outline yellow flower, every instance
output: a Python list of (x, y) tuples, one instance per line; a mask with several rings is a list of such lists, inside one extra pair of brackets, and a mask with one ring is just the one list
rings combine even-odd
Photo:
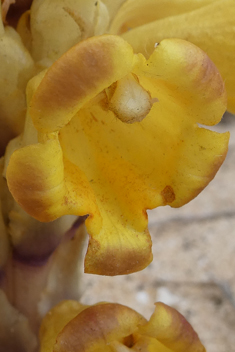
[(28, 100), (27, 119), (24, 136), (9, 144), (6, 161), (14, 149), (20, 148), (12, 154), (7, 171), (7, 177), (9, 188), (15, 199), (30, 215), (43, 222), (52, 221), (65, 214), (82, 215), (89, 214), (86, 224), (90, 239), (85, 262), (85, 272), (109, 275), (125, 274), (140, 270), (152, 261), (151, 242), (147, 227), (148, 220), (146, 210), (163, 205), (179, 207), (190, 201), (211, 181), (226, 156), (229, 135), (216, 133), (198, 126), (198, 124), (211, 126), (219, 122), (226, 108), (226, 97), (223, 82), (217, 70), (205, 53), (192, 44), (181, 40), (162, 40), (147, 61), (142, 54), (133, 54), (132, 47), (118, 36), (105, 35), (90, 38), (76, 45), (68, 51), (49, 68), (31, 80), (28, 86)]
[(41, 327), (40, 335), (41, 347), (40, 352), (69, 352), (73, 351), (96, 352), (100, 351), (105, 352), (126, 352), (131, 351), (156, 352), (207, 352), (192, 327), (178, 311), (160, 302), (155, 303), (155, 310), (149, 321), (135, 311), (123, 305), (112, 303), (101, 303), (91, 306), (86, 306), (74, 301), (64, 301), (52, 309), (43, 320)]
[(154, 0), (127, 0), (117, 13), (109, 29), (109, 33), (119, 34), (131, 44), (136, 53), (142, 53), (147, 57), (151, 55), (154, 44), (166, 38), (179, 38), (187, 40), (193, 43), (205, 51), (218, 68), (225, 82), (226, 89), (228, 94), (228, 109), (235, 114), (235, 27), (234, 23), (235, 13), (235, 4), (234, 0)]

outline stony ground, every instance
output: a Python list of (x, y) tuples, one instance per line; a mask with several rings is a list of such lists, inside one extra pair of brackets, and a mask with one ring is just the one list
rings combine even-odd
[(209, 186), (194, 201), (180, 209), (172, 209), (168, 207), (155, 209), (149, 213), (149, 226), (152, 237), (154, 259), (150, 266), (141, 272), (127, 276), (113, 278), (84, 275), (84, 292), (82, 302), (90, 304), (100, 301), (118, 302), (130, 306), (149, 318), (154, 309), (153, 302), (162, 301), (178, 309), (192, 324), (209, 352), (230, 352), (235, 351), (235, 181), (235, 116), (226, 115), (216, 130), (223, 131), (230, 130), (231, 134), (230, 147), (225, 163)]

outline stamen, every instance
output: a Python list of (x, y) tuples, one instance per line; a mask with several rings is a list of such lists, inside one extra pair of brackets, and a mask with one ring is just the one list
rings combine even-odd
[(106, 90), (107, 97), (109, 102), (108, 108), (115, 114), (118, 119), (125, 123), (129, 123), (140, 122), (147, 116), (151, 109), (153, 101), (148, 91), (147, 91), (140, 85), (137, 77), (132, 74), (128, 74), (128, 75), (121, 79), (116, 82)]

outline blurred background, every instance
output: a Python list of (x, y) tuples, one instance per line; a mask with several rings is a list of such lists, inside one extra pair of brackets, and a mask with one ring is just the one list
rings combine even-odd
[(212, 182), (198, 197), (180, 209), (173, 209), (168, 206), (149, 211), (149, 229), (152, 237), (154, 261), (145, 269), (141, 272), (126, 276), (114, 277), (103, 277), (94, 275), (84, 274), (82, 291), (84, 292), (81, 301), (86, 304), (92, 304), (102, 301), (116, 302), (132, 307), (148, 319), (154, 311), (154, 302), (161, 301), (176, 308), (187, 318), (199, 335), (208, 352), (223, 352), (234, 351), (235, 341), (235, 205), (235, 116), (226, 113), (221, 123), (213, 129), (220, 132), (231, 131), (230, 146), (226, 160)]

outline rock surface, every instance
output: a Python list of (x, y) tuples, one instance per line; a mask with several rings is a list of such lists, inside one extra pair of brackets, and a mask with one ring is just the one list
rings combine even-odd
[(149, 319), (154, 308), (153, 303), (159, 300), (178, 309), (192, 324), (209, 352), (223, 352), (234, 351), (235, 339), (235, 201), (235, 116), (226, 114), (223, 120), (215, 129), (220, 132), (229, 130), (231, 133), (230, 148), (225, 162), (210, 185), (194, 201), (179, 209), (172, 209), (168, 207), (159, 208), (149, 212), (149, 227), (152, 238), (154, 259), (150, 266), (141, 272), (122, 277), (102, 277), (91, 275), (84, 275), (83, 280), (84, 295), (82, 297), (82, 303), (91, 304), (101, 301), (117, 302), (132, 307)]

